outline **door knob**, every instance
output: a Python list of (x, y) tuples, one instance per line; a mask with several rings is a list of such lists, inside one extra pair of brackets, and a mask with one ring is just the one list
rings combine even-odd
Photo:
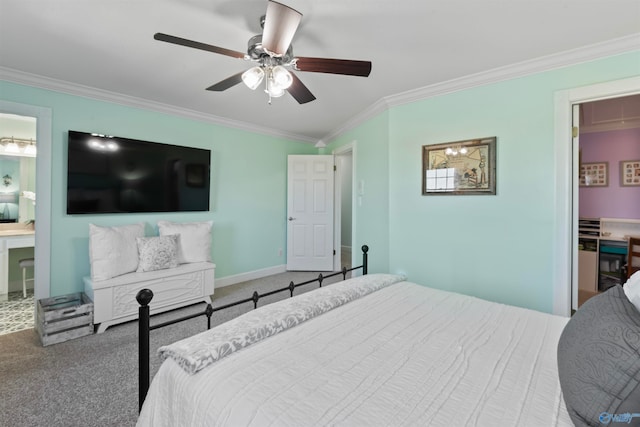
[(288, 219), (290, 221), (292, 221), (296, 219), (297, 218), (294, 218), (290, 216)]

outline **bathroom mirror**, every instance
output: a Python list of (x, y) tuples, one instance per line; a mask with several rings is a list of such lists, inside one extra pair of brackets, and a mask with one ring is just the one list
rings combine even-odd
[(29, 157), (0, 154), (0, 177), (10, 177), (5, 179), (0, 180), (0, 223), (23, 222), (35, 219), (35, 157)]

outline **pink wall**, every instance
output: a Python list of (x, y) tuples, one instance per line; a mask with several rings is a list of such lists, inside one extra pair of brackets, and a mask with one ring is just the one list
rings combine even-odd
[(609, 187), (579, 187), (579, 217), (594, 217), (640, 219), (640, 187), (620, 187), (620, 160), (640, 160), (640, 128), (632, 129), (590, 133), (580, 135), (580, 145), (582, 157), (582, 162), (609, 162)]

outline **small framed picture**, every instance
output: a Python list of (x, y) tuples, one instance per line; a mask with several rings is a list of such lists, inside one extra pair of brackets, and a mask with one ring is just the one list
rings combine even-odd
[(470, 140), (458, 141), (432, 145), (423, 145), (422, 150), (422, 195), (496, 195), (496, 144), (497, 136)]
[(640, 186), (640, 160), (625, 160), (620, 162), (620, 186)]
[(593, 163), (582, 163), (580, 167), (580, 187), (604, 187), (608, 186), (608, 162), (597, 162)]

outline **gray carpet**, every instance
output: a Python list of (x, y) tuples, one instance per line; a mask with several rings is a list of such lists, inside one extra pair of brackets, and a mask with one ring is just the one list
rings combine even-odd
[[(26, 427), (43, 426), (101, 426), (134, 426), (137, 420), (138, 408), (138, 380), (137, 321), (109, 327), (104, 334), (88, 336), (46, 347), (41, 346), (37, 333), (31, 329), (0, 336), (0, 426)], [(255, 289), (260, 293), (287, 286), (291, 280), (297, 283), (317, 277), (318, 273), (300, 272), (289, 272), (217, 289), (214, 296), (214, 307), (243, 298), (250, 297)], [(151, 332), (151, 377), (155, 374), (161, 362), (155, 353), (158, 347), (197, 333), (206, 329), (206, 317), (202, 317)], [(212, 324), (216, 325), (251, 310), (254, 304), (249, 303), (213, 314)], [(203, 303), (154, 317), (151, 324), (192, 313), (204, 311)], [(289, 293), (285, 292), (261, 299), (260, 306), (288, 297)], [(297, 288), (295, 295), (318, 288), (316, 283)], [(322, 284), (329, 284), (341, 280), (342, 275), (327, 280)]]

